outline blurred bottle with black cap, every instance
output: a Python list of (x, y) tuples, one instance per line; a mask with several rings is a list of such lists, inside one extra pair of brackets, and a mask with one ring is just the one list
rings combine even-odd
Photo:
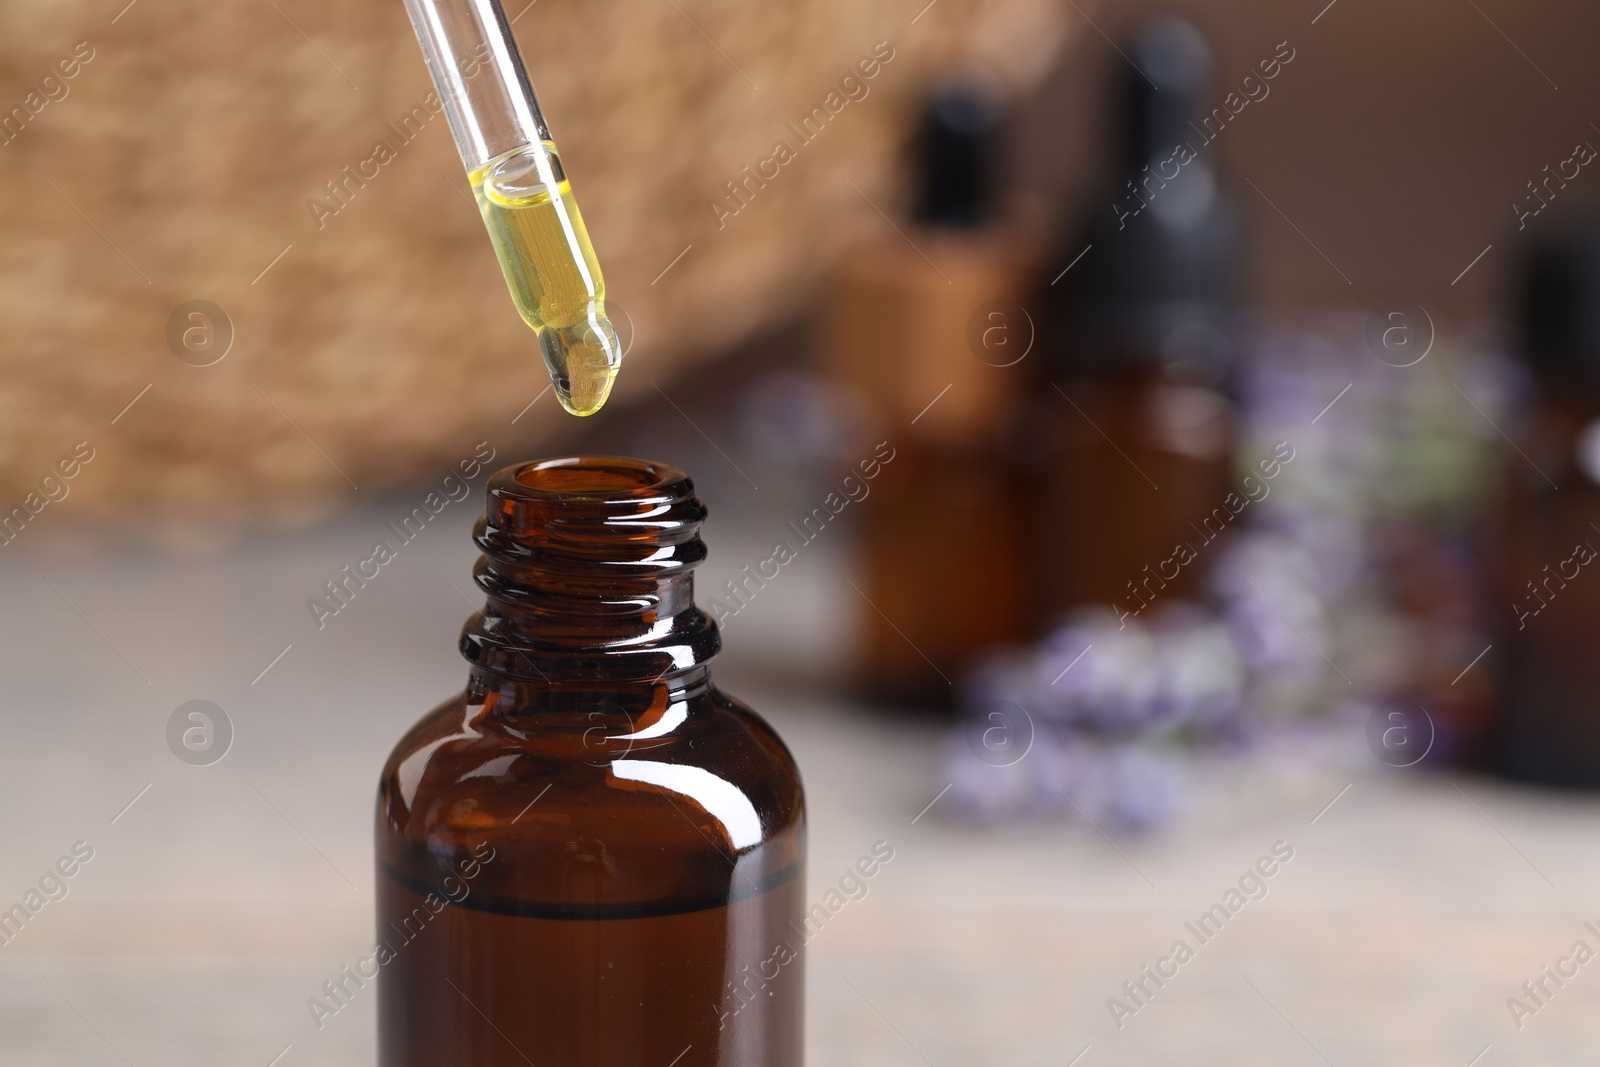
[(999, 213), (1001, 108), (995, 95), (973, 81), (936, 91), (926, 107), (916, 145), (916, 191), (910, 218), (847, 258), (827, 305), (818, 358), (833, 377), (857, 392), (871, 413), (877, 436), (894, 448), (861, 506), (861, 575), (863, 639), (856, 671), (868, 694), (894, 702), (944, 706), (952, 701), (951, 681), (978, 649), (1025, 634), (1027, 615), (1014, 463), (1005, 455), (1006, 431), (1016, 399), (1029, 384), (1024, 359), (1033, 343), (1033, 324), (1020, 304), (1034, 259)]
[(1506, 605), (1501, 715), (1493, 762), (1509, 777), (1560, 787), (1600, 789), (1600, 230), (1543, 241), (1532, 249), (1524, 267), (1519, 304), (1522, 350), (1535, 385), (1531, 410), (1519, 437), (1529, 463), (1511, 463), (1501, 588)]
[(1130, 61), (1119, 73), (1114, 177), (1093, 201), (1041, 280), (1041, 391), (1050, 405), (1054, 437), (1044, 475), (1044, 521), (1037, 524), (1042, 624), (1075, 605), (1103, 604), (1128, 617), (1196, 592), (1213, 549), (1205, 548), (1219, 523), (1206, 521), (1227, 496), (1232, 437), (1231, 405), (1227, 393), (1238, 244), (1235, 212), (1218, 183), (1211, 150), (1195, 122), (1204, 114), (1211, 77), (1210, 49), (1193, 25), (1166, 15), (1145, 25), (1127, 50)]

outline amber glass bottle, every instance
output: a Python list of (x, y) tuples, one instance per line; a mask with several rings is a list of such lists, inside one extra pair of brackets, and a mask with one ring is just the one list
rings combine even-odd
[(1029, 567), (1020, 546), (1027, 499), (1006, 431), (1026, 385), (1026, 370), (1020, 365), (1033, 341), (1022, 303), (1030, 264), (1026, 242), (1000, 219), (997, 175), (1002, 115), (996, 103), (975, 89), (952, 86), (933, 95), (923, 119), (917, 168), (920, 187), (905, 236), (885, 228), (885, 236), (856, 250), (842, 266), (828, 302), (827, 324), (819, 354), (830, 374), (862, 398), (894, 451), (860, 509), (861, 532), (862, 634), (855, 670), (869, 697), (917, 707), (948, 705), (954, 697), (950, 680), (982, 650), (1025, 637)]
[(475, 530), (482, 557), (474, 570), (488, 604), (465, 624), (459, 648), (471, 665), (466, 690), (426, 715), (397, 745), (381, 775), (377, 812), (380, 1067), (799, 1067), (802, 1061), (804, 804), (799, 774), (784, 744), (759, 716), (712, 685), (707, 664), (721, 644), (713, 621), (693, 603), (692, 570), (706, 555), (698, 530), (706, 511), (681, 470), (631, 459), (567, 458), (507, 467), (488, 482), (488, 511)]
[(1142, 28), (1129, 47), (1134, 67), (1120, 73), (1119, 161), (1111, 188), (1102, 193), (1045, 277), (1041, 334), (1041, 393), (1056, 407), (1055, 444), (1044, 479), (1038, 582), (1043, 623), (1067, 607), (1110, 604), (1119, 616), (1140, 614), (1151, 602), (1197, 596), (1209, 557), (1171, 577), (1151, 577), (1178, 545), (1200, 546), (1215, 535), (1201, 526), (1227, 495), (1233, 436), (1231, 404), (1226, 392), (1237, 251), (1237, 226), (1231, 201), (1218, 182), (1202, 126), (1211, 72), (1210, 50), (1194, 26), (1168, 15)]
[(1600, 556), (1600, 315), (1600, 230), (1546, 239), (1531, 250), (1522, 283), (1521, 308), (1523, 350), (1536, 388), (1518, 440), (1523, 456), (1510, 462), (1498, 593), (1504, 630), (1495, 647), (1504, 656), (1501, 714), (1493, 762), (1509, 777), (1551, 786), (1600, 790), (1600, 715), (1595, 708), (1600, 686), (1600, 567), (1593, 562)]

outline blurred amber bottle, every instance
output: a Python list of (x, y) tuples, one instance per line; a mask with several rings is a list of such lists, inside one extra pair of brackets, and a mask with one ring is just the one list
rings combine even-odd
[(861, 587), (872, 606), (863, 605), (864, 643), (857, 666), (864, 686), (875, 696), (897, 702), (949, 704), (950, 682), (975, 652), (993, 643), (1021, 636), (1026, 627), (1025, 562), (1019, 557), (1019, 489), (1004, 447), (1005, 421), (1024, 380), (1020, 363), (1032, 342), (1032, 325), (1018, 303), (1029, 270), (1026, 252), (995, 220), (994, 170), (1000, 119), (997, 107), (982, 93), (956, 88), (934, 96), (926, 113), (919, 148), (920, 192), (911, 222), (850, 256), (829, 302), (820, 358), (831, 375), (860, 394), (895, 452), (862, 507)]
[[(1227, 494), (1233, 430), (1226, 383), (1237, 246), (1234, 213), (1217, 184), (1210, 148), (1195, 124), (1203, 109), (1210, 73), (1209, 49), (1194, 27), (1169, 16), (1147, 26), (1129, 48), (1134, 66), (1122, 81), (1116, 179), (1097, 197), (1041, 282), (1043, 312), (1039, 390), (1051, 407), (1051, 449), (1041, 477), (1041, 514), (1033, 553), (1039, 569), (1037, 612), (1042, 625), (1077, 604), (1110, 605), (1128, 616), (1197, 592), (1210, 555), (1202, 546), (1215, 534), (1203, 525)], [(1154, 572), (1182, 544), (1190, 545), (1198, 560), (1165, 579)]]
[(1600, 232), (1545, 242), (1530, 256), (1522, 297), (1523, 348), (1537, 387), (1520, 441), (1528, 462), (1513, 462), (1505, 518), (1505, 546), (1497, 596), (1503, 606), (1505, 662), (1500, 726), (1493, 761), (1510, 777), (1561, 787), (1600, 788), (1600, 529)]
[(522, 1067), (528, 1063), (598, 1067), (802, 1067), (805, 817), (800, 779), (787, 749), (761, 717), (715, 688), (707, 668), (720, 643), (714, 622), (693, 603), (692, 570), (706, 555), (697, 531), (706, 513), (687, 477), (671, 467), (623, 459), (561, 459), (506, 468), (490, 479), (488, 513), (477, 525), (477, 580), (489, 601), (464, 627), (459, 647), (471, 666), (466, 690), (425, 716), (396, 747), (380, 779), (377, 818), (378, 946), (357, 968), (378, 971), (380, 1067)]

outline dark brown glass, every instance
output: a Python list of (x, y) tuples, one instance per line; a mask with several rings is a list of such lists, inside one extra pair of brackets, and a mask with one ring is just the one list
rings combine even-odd
[(1496, 741), (1497, 767), (1509, 776), (1550, 786), (1600, 789), (1600, 717), (1595, 708), (1600, 689), (1600, 580), (1594, 560), (1600, 543), (1600, 487), (1576, 460), (1581, 434), (1600, 419), (1600, 389), (1587, 381), (1546, 380), (1520, 437), (1526, 453), (1538, 467), (1523, 463), (1508, 465), (1511, 485), (1499, 587), (1504, 634), (1496, 643), (1504, 650), (1502, 717)]
[(899, 438), (893, 462), (885, 463), (861, 509), (862, 591), (871, 602), (862, 615), (861, 677), (866, 692), (877, 700), (922, 707), (948, 706), (954, 699), (953, 679), (979, 655), (997, 645), (1027, 637), (1028, 559), (1020, 547), (1023, 542), (1025, 492), (1011, 458), (1000, 450), (958, 439), (941, 442), (908, 434)]
[(804, 803), (798, 771), (784, 744), (759, 716), (712, 685), (707, 664), (720, 646), (715, 623), (693, 603), (692, 570), (706, 555), (697, 531), (706, 513), (688, 478), (675, 468), (631, 459), (570, 457), (509, 467), (490, 478), (488, 512), (474, 532), (483, 554), (474, 571), (488, 604), (465, 624), (459, 647), (471, 666), (466, 690), (425, 716), (394, 749), (380, 780), (377, 817), (380, 1067), (798, 1067), (802, 1064)]
[[(1066, 378), (1059, 386), (1062, 402), (1056, 409), (1059, 432), (1046, 479), (1043, 510), (1049, 520), (1036, 527), (1040, 623), (1048, 625), (1066, 608), (1107, 603), (1122, 617), (1197, 596), (1217, 551), (1207, 544), (1226, 530), (1217, 515), (1225, 516), (1233, 435), (1229, 405), (1213, 387), (1182, 379), (1150, 358), (1131, 357), (1123, 365)], [(1172, 558), (1179, 545), (1186, 545), (1199, 558), (1173, 575), (1160, 576), (1160, 562)], [(1211, 398), (1204, 418), (1174, 416), (1175, 398)]]

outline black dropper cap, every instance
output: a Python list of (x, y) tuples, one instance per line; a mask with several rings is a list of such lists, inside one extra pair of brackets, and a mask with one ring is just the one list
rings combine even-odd
[(1000, 109), (990, 96), (973, 88), (953, 87), (936, 92), (929, 102), (920, 131), (918, 160), (920, 177), (920, 189), (913, 216), (917, 221), (939, 226), (974, 227), (988, 222), (993, 214), (995, 195), (994, 159), (1000, 131)]
[(1163, 16), (1145, 25), (1131, 47), (1130, 62), (1121, 68), (1120, 163), (1129, 174), (1170, 155), (1174, 145), (1195, 139), (1195, 130), (1189, 125), (1199, 118), (1212, 75), (1212, 60), (1209, 47), (1195, 26), (1175, 16)]
[(1553, 382), (1593, 388), (1600, 387), (1600, 231), (1588, 230), (1542, 241), (1530, 249), (1522, 275), (1518, 311), (1524, 350), (1533, 367)]
[[(1118, 86), (1119, 104), (1114, 181), (1089, 207), (1086, 220), (1063, 247), (1050, 276), (1045, 347), (1054, 371), (1074, 371), (1157, 364), (1187, 363), (1210, 377), (1221, 374), (1228, 357), (1227, 333), (1235, 304), (1238, 226), (1230, 203), (1218, 188), (1207, 136), (1201, 124), (1211, 80), (1211, 50), (1191, 23), (1165, 15), (1145, 25), (1129, 48)], [(1061, 272), (1088, 246), (1089, 250), (1064, 276)]]

